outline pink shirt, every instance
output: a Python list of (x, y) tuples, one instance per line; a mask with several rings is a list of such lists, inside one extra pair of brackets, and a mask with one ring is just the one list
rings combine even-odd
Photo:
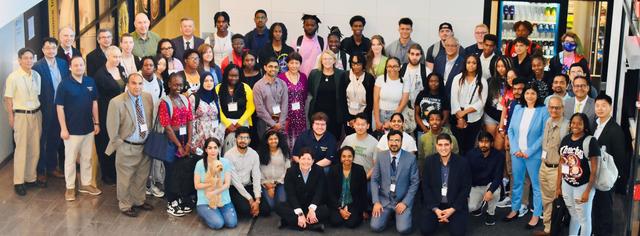
[(304, 36), (300, 47), (298, 50), (302, 58), (302, 63), (300, 67), (300, 72), (307, 74), (316, 67), (317, 60), (322, 51), (319, 43), (317, 33), (314, 37), (310, 38)]

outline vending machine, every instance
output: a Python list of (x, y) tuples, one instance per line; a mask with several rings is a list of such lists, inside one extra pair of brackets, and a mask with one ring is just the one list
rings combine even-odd
[(566, 27), (566, 23), (561, 23), (567, 19), (562, 19), (561, 15), (566, 15), (566, 6), (560, 1), (524, 1), (512, 0), (510, 1), (498, 1), (497, 30), (497, 35), (500, 39), (499, 44), (500, 48), (505, 47), (508, 42), (516, 38), (516, 33), (514, 29), (516, 22), (526, 20), (533, 24), (533, 30), (529, 36), (529, 39), (539, 45), (542, 53), (545, 58), (552, 58), (559, 50), (559, 38)]

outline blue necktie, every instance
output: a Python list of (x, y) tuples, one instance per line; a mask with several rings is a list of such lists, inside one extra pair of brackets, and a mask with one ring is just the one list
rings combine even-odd
[(394, 156), (392, 157), (391, 168), (391, 176), (396, 176), (397, 167), (396, 166), (396, 157)]

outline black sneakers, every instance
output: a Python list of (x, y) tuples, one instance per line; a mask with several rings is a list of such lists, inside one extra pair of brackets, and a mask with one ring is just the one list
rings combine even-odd
[(475, 217), (483, 215), (482, 214), (482, 208), (481, 208), (479, 209), (478, 209), (474, 211), (473, 210), (470, 214), (473, 216), (477, 216)]
[(16, 184), (18, 185), (14, 185), (14, 189), (15, 193), (19, 195), (20, 196), (25, 196), (27, 194), (26, 189), (24, 184)]
[(496, 225), (495, 224), (495, 215), (491, 215), (487, 213), (485, 217), (485, 225), (490, 226)]

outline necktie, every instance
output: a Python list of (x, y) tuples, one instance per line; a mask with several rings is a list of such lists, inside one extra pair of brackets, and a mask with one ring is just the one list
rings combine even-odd
[(191, 49), (190, 46), (190, 41), (187, 41), (186, 43), (186, 47), (187, 51), (189, 49)]
[(72, 53), (71, 52), (67, 52), (66, 54), (67, 60), (67, 62), (70, 62), (72, 58)]
[(579, 113), (581, 110), (581, 103), (577, 103), (576, 105), (576, 109), (575, 109), (574, 113)]
[(139, 98), (137, 98), (135, 104), (136, 108), (136, 115), (138, 123), (139, 134), (141, 138), (145, 138), (146, 134), (146, 131), (142, 131), (142, 130), (140, 127), (140, 126), (145, 124), (144, 117), (143, 119), (142, 109), (139, 102)]
[(391, 175), (394, 176), (396, 175), (397, 168), (396, 165), (396, 156), (394, 156), (392, 157), (391, 168)]

